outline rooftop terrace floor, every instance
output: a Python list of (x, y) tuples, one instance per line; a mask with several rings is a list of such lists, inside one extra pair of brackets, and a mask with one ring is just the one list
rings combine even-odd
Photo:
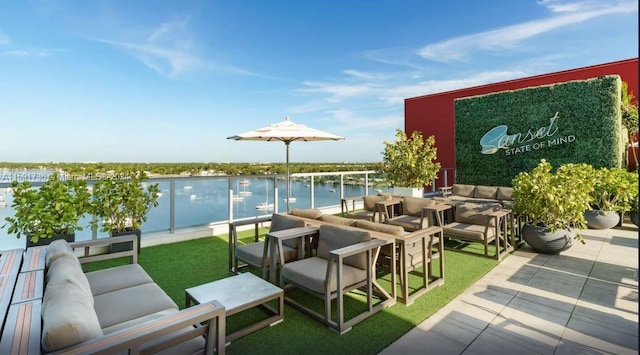
[(439, 311), (382, 351), (381, 354), (423, 354), (427, 352), (437, 354), (597, 354), (638, 354), (638, 229), (632, 224), (624, 222), (622, 227), (608, 230), (586, 230), (582, 233), (586, 240), (585, 246), (576, 241), (570, 249), (558, 255), (537, 254), (527, 244), (509, 256), (485, 276)]

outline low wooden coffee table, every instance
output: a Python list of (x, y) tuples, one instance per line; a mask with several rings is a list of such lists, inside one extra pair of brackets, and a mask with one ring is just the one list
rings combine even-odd
[[(267, 281), (250, 273), (243, 273), (237, 275), (202, 285), (186, 289), (185, 301), (187, 309), (192, 303), (196, 304), (216, 300), (225, 306), (226, 317), (257, 306), (261, 306), (269, 311), (273, 315), (259, 322), (230, 334), (225, 335), (227, 343), (264, 327), (277, 324), (283, 320), (284, 296), (283, 290)], [(277, 299), (278, 305), (276, 310), (265, 303)]]

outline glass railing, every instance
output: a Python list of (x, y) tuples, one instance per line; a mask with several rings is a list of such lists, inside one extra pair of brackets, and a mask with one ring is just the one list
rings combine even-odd
[[(149, 211), (147, 220), (142, 227), (142, 233), (166, 232), (173, 235), (178, 230), (224, 223), (239, 219), (287, 211), (286, 190), (286, 176), (282, 174), (267, 175), (162, 177), (147, 179), (146, 184), (158, 184), (161, 192), (158, 199), (158, 206)], [(339, 207), (342, 198), (366, 195), (390, 191), (377, 171), (343, 171), (341, 172), (297, 173), (291, 175), (290, 186), (289, 208), (320, 208)], [(1, 181), (0, 186), (0, 194), (8, 206), (0, 208), (0, 226), (5, 224), (4, 218), (13, 215), (12, 203), (13, 197), (10, 191), (11, 182)], [(450, 185), (455, 173), (455, 169), (442, 169), (431, 187), (427, 188), (426, 192), (437, 192), (437, 187)], [(0, 250), (23, 247), (25, 242), (7, 234), (7, 229), (0, 230)], [(86, 240), (107, 237), (105, 233), (89, 228), (76, 232), (76, 240)], [(88, 226), (93, 216), (85, 216), (80, 222), (80, 226)], [(43, 181), (34, 181), (33, 186), (40, 186)], [(88, 180), (90, 187), (96, 180)]]

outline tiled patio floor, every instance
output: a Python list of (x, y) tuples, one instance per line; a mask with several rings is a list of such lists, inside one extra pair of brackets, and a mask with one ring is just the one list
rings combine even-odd
[(582, 232), (588, 244), (583, 245), (576, 241), (570, 249), (558, 255), (537, 254), (526, 245), (505, 259), (488, 274), (438, 312), (385, 349), (380, 354), (638, 354), (638, 230), (634, 225), (625, 223), (622, 227), (608, 230), (587, 230)]

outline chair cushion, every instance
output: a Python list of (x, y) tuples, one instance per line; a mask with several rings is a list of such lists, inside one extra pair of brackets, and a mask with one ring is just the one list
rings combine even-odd
[(433, 199), (429, 198), (411, 197), (403, 197), (402, 204), (402, 213), (406, 215), (417, 216), (421, 216), (423, 208), (426, 207), (435, 205), (437, 203)]
[(498, 191), (498, 187), (492, 186), (485, 186), (479, 185), (475, 188), (473, 197), (475, 198), (486, 199), (496, 199), (496, 198)]
[(53, 241), (47, 246), (45, 256), (45, 267), (49, 268), (50, 264), (56, 259), (64, 255), (69, 255), (74, 256), (73, 250), (69, 245), (65, 239), (61, 239)]
[(484, 226), (488, 225), (494, 228), (496, 219), (488, 215), (501, 209), (501, 205), (497, 203), (475, 203), (461, 202), (456, 204), (455, 208), (454, 217), (454, 222), (480, 225)]
[(92, 303), (88, 298), (85, 293), (72, 283), (67, 283), (48, 286), (44, 295), (41, 312), (42, 316), (42, 327), (41, 346), (46, 353), (67, 347), (103, 335), (100, 324)]
[[(264, 249), (264, 242), (260, 242), (252, 243), (245, 245), (238, 246), (236, 249), (236, 257), (246, 263), (258, 268), (262, 267), (262, 261)], [(296, 260), (298, 254), (298, 250), (293, 248), (289, 247), (283, 243), (284, 255), (285, 262), (286, 261)]]
[[(443, 232), (446, 237), (455, 239), (457, 238), (470, 241), (479, 241), (481, 242), (485, 240), (484, 231), (485, 233), (485, 227), (481, 225), (464, 223), (453, 222), (453, 223), (448, 224), (443, 227)], [(495, 234), (493, 228), (487, 228), (487, 242), (490, 242), (495, 239)]]
[(375, 220), (376, 212), (372, 211), (364, 210), (363, 211), (359, 211), (353, 212), (348, 213), (348, 218), (355, 219), (373, 221)]
[(93, 305), (93, 296), (90, 284), (82, 269), (78, 259), (72, 255), (67, 254), (54, 259), (46, 273), (45, 278), (45, 290), (56, 285), (66, 285), (73, 284), (86, 295), (88, 301)]
[(473, 197), (475, 187), (474, 185), (454, 184), (452, 187), (452, 194), (454, 195), (468, 197)]
[(499, 187), (497, 193), (497, 197), (495, 197), (499, 200), (511, 201), (513, 200), (512, 196), (513, 188), (509, 187)]
[[(324, 294), (326, 290), (325, 284), (328, 260), (317, 257), (312, 257), (287, 264), (282, 267), (281, 274), (284, 279), (307, 288), (318, 293)], [(343, 271), (341, 277), (343, 288), (347, 287), (366, 280), (366, 270), (346, 265), (342, 265)], [(330, 292), (335, 292), (337, 289), (337, 267), (334, 266), (328, 282), (328, 287)]]
[(355, 219), (346, 218), (338, 216), (330, 215), (324, 215), (319, 219), (322, 221), (335, 224), (342, 225), (353, 226), (357, 223)]
[[(295, 218), (285, 216), (287, 215), (278, 214), (273, 214), (270, 227), (270, 232), (278, 231), (288, 229), (300, 227), (305, 227), (305, 221)], [(292, 240), (288, 240), (283, 242), (283, 244), (295, 249), (297, 249), (298, 242), (297, 238)]]
[(318, 219), (324, 214), (318, 209), (291, 209), (291, 214), (295, 216), (313, 219)]
[[(370, 233), (366, 231), (352, 230), (330, 225), (321, 225), (319, 231), (317, 256), (324, 259), (328, 259), (331, 251), (362, 242), (371, 240)], [(351, 256), (344, 259), (344, 264), (353, 266), (362, 269), (366, 269), (366, 257), (365, 253), (359, 253), (361, 254)]]
[(152, 283), (153, 281), (144, 269), (138, 264), (128, 264), (109, 268), (86, 273), (85, 275), (90, 285), (93, 296), (125, 288), (147, 283)]
[(385, 233), (395, 236), (401, 236), (407, 234), (402, 227), (397, 225), (392, 225), (379, 223), (363, 220), (358, 220), (356, 223), (356, 227), (364, 229), (369, 230)]
[(395, 217), (386, 222), (390, 225), (397, 226), (402, 228), (407, 231), (415, 231), (429, 226), (428, 218), (424, 218), (423, 222), (424, 224), (422, 227), (420, 224), (422, 218), (420, 216), (404, 215), (400, 215), (402, 216)]
[(375, 204), (378, 202), (387, 201), (392, 199), (392, 196), (388, 195), (381, 196), (373, 195), (368, 195), (363, 198), (364, 203), (363, 203), (365, 211), (374, 211), (375, 209)]
[(165, 310), (173, 309), (178, 310), (177, 306), (169, 296), (155, 283), (148, 283), (102, 294), (94, 297), (94, 308), (99, 320), (101, 328), (106, 328), (117, 324)]

